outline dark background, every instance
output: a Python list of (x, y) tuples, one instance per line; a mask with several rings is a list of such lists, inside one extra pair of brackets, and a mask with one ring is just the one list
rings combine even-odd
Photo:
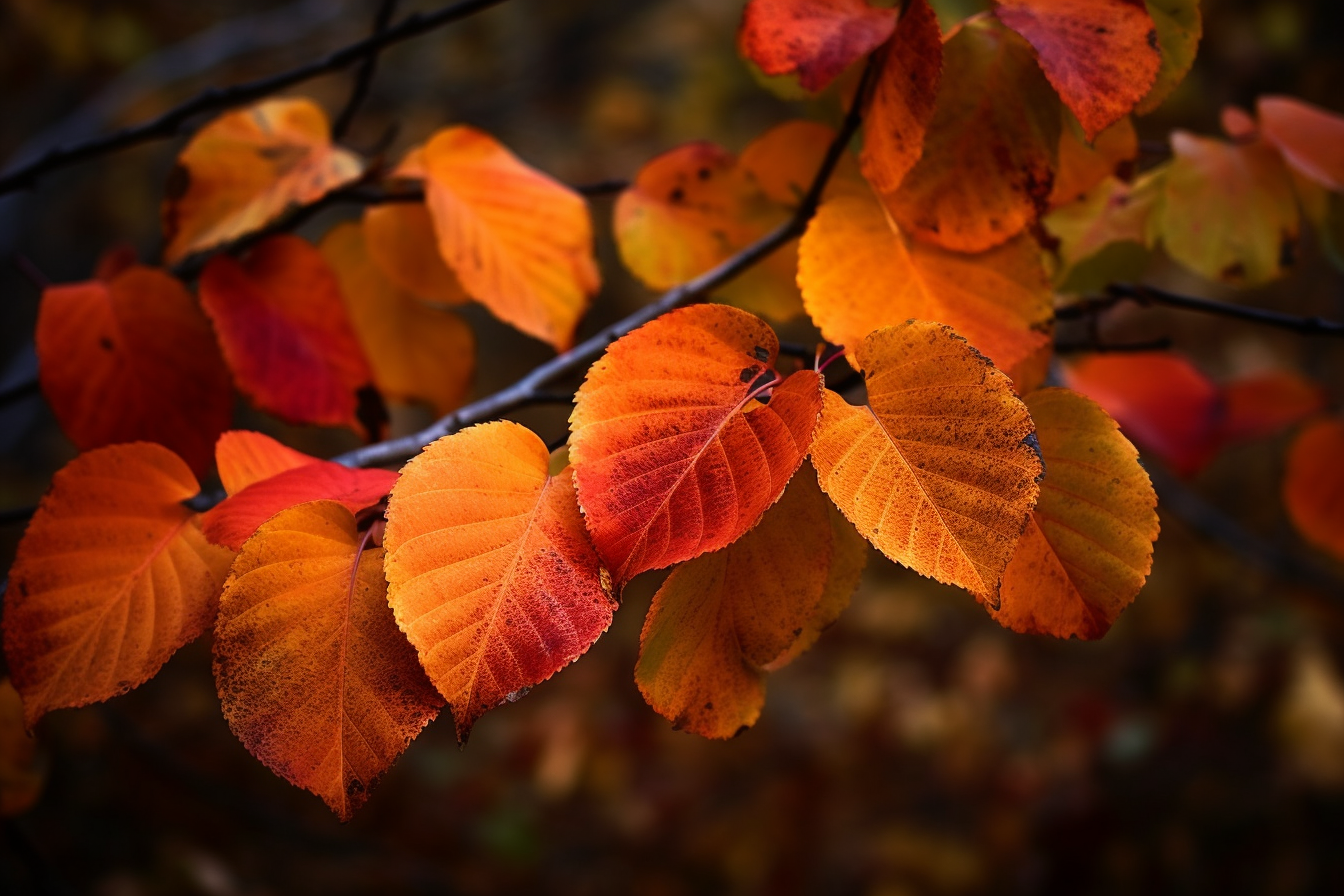
[[(350, 824), (341, 826), (318, 799), (273, 777), (227, 731), (213, 690), (208, 636), (180, 652), (152, 682), (103, 706), (54, 712), (37, 729), (48, 782), (36, 807), (3, 823), (0, 888), (4, 893), (223, 894), (452, 892), (663, 893), (1343, 893), (1344, 574), (1294, 536), (1278, 497), (1286, 436), (1228, 451), (1190, 483), (1150, 465), (1164, 502), (1152, 580), (1104, 641), (1086, 645), (1003, 632), (968, 596), (898, 569), (876, 554), (849, 611), (807, 656), (771, 678), (766, 710), (758, 726), (726, 744), (677, 733), (642, 702), (632, 677), (641, 620), (658, 578), (647, 575), (629, 588), (612, 630), (581, 660), (519, 702), (487, 714), (461, 751), (445, 717), (421, 734)], [(493, 132), (528, 161), (574, 184), (632, 175), (651, 156), (686, 140), (709, 137), (737, 150), (770, 124), (799, 114), (835, 120), (829, 100), (792, 105), (763, 90), (734, 52), (737, 0), (518, 0), (388, 51), (348, 144), (367, 152), (395, 125), (393, 156), (447, 122), (469, 122)], [(191, 1), (4, 0), (0, 16), (0, 160), (148, 117), (202, 88), (278, 71), (363, 35), (375, 10), (371, 0)], [(106, 246), (127, 239), (149, 259), (158, 251), (157, 204), (179, 140), (135, 149), (45, 178), (34, 191), (0, 199), (0, 386), (32, 374), (31, 336), (39, 294), (10, 261), (17, 252), (55, 281), (85, 279)], [(1162, 141), (1173, 126), (1215, 133), (1219, 108), (1278, 91), (1344, 112), (1344, 10), (1336, 2), (1206, 1), (1205, 38), (1194, 73), (1161, 111), (1139, 122), (1144, 139)], [(1159, 311), (1141, 311), (1110, 325), (1116, 336), (1167, 335), (1218, 379), (1273, 366), (1297, 369), (1322, 381), (1337, 408), (1344, 392), (1339, 344)], [(38, 397), (0, 407), (0, 509), (32, 504), (73, 451)], [(1344, 280), (1305, 242), (1296, 274), (1264, 290), (1228, 295), (1162, 265), (1148, 273), (1156, 283), (1287, 311), (1344, 317)], [(477, 394), (489, 393), (548, 356), (546, 348), (472, 312), (481, 347)], [(617, 318), (649, 297), (619, 268), (609, 237), (610, 200), (593, 203), (606, 286), (582, 332)], [(350, 434), (287, 427), (240, 407), (239, 421), (324, 456), (354, 445)], [(350, 79), (340, 74), (300, 87), (334, 111), (343, 103)], [(563, 410), (519, 415), (549, 440), (563, 432)], [(0, 526), (0, 568), (10, 564), (22, 524)], [(398, 427), (422, 422), (423, 414), (399, 412)]]

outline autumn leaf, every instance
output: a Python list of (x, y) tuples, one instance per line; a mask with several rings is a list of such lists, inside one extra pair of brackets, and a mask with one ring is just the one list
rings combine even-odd
[(1065, 111), (1065, 122), (1061, 129), (1058, 168), (1049, 200), (1050, 207), (1055, 208), (1081, 199), (1101, 182), (1129, 167), (1138, 154), (1138, 136), (1131, 118), (1124, 117), (1100, 133), (1091, 144), (1085, 142), (1079, 132), (1080, 127), (1070, 113)]
[(1332, 191), (1344, 191), (1344, 117), (1290, 97), (1278, 96), (1262, 96), (1256, 101), (1260, 128), (1266, 140), (1278, 149), (1290, 166), (1306, 177)]
[(365, 211), (362, 223), (368, 256), (389, 281), (423, 301), (453, 305), (466, 303), (471, 299), (440, 254), (432, 218), (427, 207), (420, 203), (397, 202), (371, 207)]
[(875, 331), (850, 351), (866, 376), (868, 405), (855, 408), (829, 389), (811, 455), (822, 487), (859, 532), (890, 558), (936, 580), (964, 588), (992, 607), (998, 605), (999, 582), (1037, 499), (1042, 464), (1032, 437), (1034, 428), (1026, 407), (1014, 394), (1011, 380), (946, 326), (923, 320)]
[(1004, 242), (1032, 223), (1050, 197), (1060, 138), (1060, 103), (1037, 64), (1031, 45), (995, 20), (982, 17), (967, 21), (945, 40), (942, 75), (933, 116), (925, 138), (923, 154), (896, 191), (879, 194), (903, 232), (955, 251), (979, 252)]
[(998, 0), (995, 10), (1000, 20), (1024, 37), (1036, 49), (1041, 68), (1062, 99), (1079, 120), (1089, 141), (1131, 111), (1152, 87), (1161, 62), (1155, 25), (1143, 4), (1137, 0)]
[(1072, 389), (1085, 395), (1101, 406), (1141, 448), (1158, 456), (1183, 476), (1193, 475), (1212, 458), (1218, 448), (1222, 411), (1219, 389), (1185, 358), (1168, 352), (1138, 352), (1119, 354), (1094, 354), (1064, 369), (1064, 382)]
[[(1041, 220), (1043, 228), (1057, 240), (1056, 251), (1060, 262), (1054, 280), (1061, 291), (1077, 293), (1097, 289), (1118, 278), (1109, 276), (1112, 270), (1104, 265), (1103, 252), (1119, 247), (1133, 250), (1121, 257), (1115, 269), (1120, 278), (1133, 278), (1138, 265), (1131, 263), (1136, 258), (1142, 262), (1154, 242), (1155, 218), (1162, 199), (1164, 168), (1146, 172), (1131, 184), (1112, 177), (1105, 178), (1078, 201), (1053, 210)], [(1104, 270), (1092, 277), (1099, 264)]]
[(878, 69), (865, 113), (863, 146), (860, 163), (863, 174), (879, 193), (893, 193), (922, 155), (926, 132), (933, 117), (943, 63), (942, 37), (936, 15), (927, 0), (911, 0), (900, 18), (893, 39), (881, 52)]
[(1290, 371), (1278, 370), (1239, 378), (1224, 385), (1221, 391), (1223, 410), (1218, 438), (1224, 443), (1269, 437), (1317, 413), (1326, 407), (1328, 396), (1319, 384)]
[(1298, 434), (1289, 451), (1283, 489), (1283, 498), (1293, 524), (1306, 540), (1340, 560), (1344, 560), (1344, 466), (1339, 461), (1344, 455), (1344, 421), (1334, 418), (1326, 418), (1307, 426)]
[(332, 145), (327, 118), (321, 108), (306, 98), (268, 100), (221, 116), (200, 129), (180, 155), (162, 212), (166, 246), (163, 254), (168, 264), (259, 229), (295, 205), (305, 205), (360, 176), (364, 165), (357, 155)]
[[(794, 121), (774, 127), (748, 145), (739, 158), (713, 143), (701, 141), (685, 144), (655, 158), (642, 168), (632, 185), (619, 196), (614, 209), (615, 234), (623, 262), (647, 287), (665, 291), (708, 271), (786, 222), (801, 202), (835, 134), (831, 128), (814, 122)], [(750, 270), (716, 290), (715, 296), (745, 309), (782, 322), (803, 311), (796, 283), (797, 241), (790, 241)], [(827, 196), (862, 188), (851, 160), (841, 162), (827, 186)]]
[(405, 466), (390, 498), (385, 539), (389, 599), (398, 624), (415, 648), (430, 679), (452, 707), (461, 742), (484, 712), (521, 695), (583, 654), (609, 626), (616, 605), (609, 580), (584, 530), (568, 468), (550, 478), (545, 444), (525, 427), (503, 421), (479, 425), (436, 441)]
[(1051, 291), (1037, 244), (1026, 234), (979, 255), (964, 255), (904, 238), (873, 197), (843, 196), (823, 203), (810, 223), (801, 245), (798, 277), (807, 311), (828, 341), (848, 347), (858, 347), (870, 332), (915, 318), (947, 323), (1000, 366), (1009, 370), (1049, 343), (1053, 316)]
[(46, 780), (47, 762), (38, 749), (38, 743), (25, 727), (22, 699), (8, 677), (0, 679), (0, 818), (10, 818), (24, 813), (36, 803), (42, 792)]
[(601, 283), (594, 259), (590, 214), (582, 197), (548, 176), (528, 166), (490, 136), (476, 129), (459, 126), (438, 131), (422, 150), (427, 205), (433, 220), (440, 253), (468, 293), (487, 307), (496, 317), (562, 351), (572, 345), (574, 330)]
[(351, 469), (336, 463), (313, 458), (311, 463), (296, 466), (247, 485), (204, 514), (202, 529), (210, 542), (238, 551), (265, 521), (286, 508), (305, 502), (327, 500), (338, 502), (354, 513), (375, 506), (387, 496), (396, 480), (397, 473), (379, 469)]
[(459, 406), (469, 392), (475, 368), (476, 351), (474, 334), (464, 320), (452, 312), (423, 305), (387, 279), (373, 262), (366, 240), (367, 219), (363, 230), (352, 221), (336, 226), (324, 238), (319, 248), (338, 280), (350, 321), (372, 369), (374, 384), (386, 399), (427, 402), (440, 417)]
[(1045, 470), (1039, 500), (1002, 579), (1000, 608), (989, 612), (1001, 624), (1016, 631), (1090, 640), (1102, 637), (1141, 589), (1151, 568), (1153, 544), (1158, 534), (1157, 497), (1133, 447), (1099, 404), (1065, 388), (1036, 390), (1024, 399), (1035, 423)]
[(867, 545), (822, 493), (811, 470), (805, 468), (790, 481), (778, 503), (763, 515), (760, 524), (726, 548), (699, 557), (676, 568), (655, 595), (644, 625), (635, 680), (648, 703), (678, 728), (712, 738), (729, 738), (755, 723), (764, 704), (766, 672), (798, 656), (845, 607), (863, 569)]
[(1244, 286), (1261, 284), (1280, 276), (1292, 258), (1299, 231), (1299, 214), (1291, 180), (1280, 154), (1261, 138), (1246, 142), (1231, 142), (1175, 131), (1170, 138), (1174, 157), (1165, 176), (1163, 200), (1157, 222), (1164, 248), (1174, 260), (1207, 278)]
[(184, 285), (161, 270), (132, 264), (112, 273), (110, 279), (49, 287), (43, 292), (35, 336), (42, 390), (65, 434), (82, 450), (131, 441), (154, 441), (178, 453), (198, 475), (209, 470), (214, 441), (229, 426), (234, 402), (229, 376), (209, 323)]
[(866, 0), (748, 0), (738, 35), (739, 52), (771, 77), (797, 73), (800, 86), (815, 93), (823, 89), (852, 63), (883, 44), (892, 33), (896, 23), (898, 9), (873, 6)]
[(258, 407), (291, 422), (350, 427), (360, 432), (358, 391), (372, 383), (372, 373), (347, 316), (337, 279), (318, 250), (297, 236), (273, 236), (255, 247), (241, 263), (223, 254), (213, 257), (202, 272), (200, 287), (201, 304), (214, 323), (226, 359), (239, 389), (250, 397)]
[(1199, 0), (1146, 0), (1145, 5), (1154, 23), (1160, 57), (1160, 64), (1151, 88), (1134, 110), (1139, 114), (1147, 114), (1155, 110), (1185, 78), (1193, 64), (1202, 34), (1202, 23)]
[(245, 430), (232, 430), (221, 435), (215, 446), (216, 464), (221, 482), (227, 494), (234, 495), (253, 484), (294, 468), (317, 462), (316, 458), (293, 449), (264, 434)]
[[(620, 338), (592, 368), (576, 396), (570, 445), (579, 498), (594, 545), (619, 585), (641, 572), (664, 567), (727, 546), (752, 527), (779, 496), (806, 454), (821, 406), (820, 379), (813, 371), (800, 371), (781, 381), (771, 367), (779, 350), (776, 335), (762, 319), (724, 305), (698, 305), (674, 311)], [(766, 405), (756, 401), (765, 382), (777, 382)]]
[(388, 604), (382, 548), (368, 546), (350, 511), (338, 502), (316, 501), (284, 509), (261, 526), (235, 559), (221, 599), (214, 644), (216, 681), (225, 719), (249, 751), (284, 779), (317, 795), (345, 822), (365, 802), (373, 785), (443, 705), (418, 663), (413, 649), (398, 629)]
[(207, 542), (183, 502), (197, 494), (200, 486), (183, 461), (161, 445), (142, 442), (100, 448), (80, 455), (57, 473), (18, 547), (4, 606), (4, 651), (13, 683), (23, 697), (25, 723), (30, 728), (51, 709), (81, 706), (115, 697), (149, 680), (178, 648), (195, 639), (212, 621), (232, 553)]

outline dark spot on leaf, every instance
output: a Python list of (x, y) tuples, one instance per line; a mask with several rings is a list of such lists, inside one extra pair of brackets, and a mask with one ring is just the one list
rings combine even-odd
[(1155, 29), (1150, 29), (1146, 36), (1147, 43), (1153, 50), (1158, 51), (1160, 50), (1158, 35)]
[(169, 175), (165, 187), (166, 198), (170, 200), (177, 200), (186, 194), (190, 186), (190, 172), (184, 165), (175, 165)]
[(684, 201), (685, 195), (681, 187), (676, 187), (671, 192), (669, 196), (669, 201), (674, 204), (678, 204)]
[(361, 781), (356, 778), (352, 778), (346, 787), (346, 793), (348, 797), (352, 797), (363, 792), (365, 788)]
[(756, 369), (755, 367), (747, 367), (742, 370), (740, 374), (740, 381), (744, 383), (751, 382), (755, 375)]
[(101, 348), (107, 351), (112, 351), (115, 347), (113, 341), (108, 337), (105, 336), (100, 338), (99, 343)]
[(704, 711), (712, 711), (714, 707), (712, 702), (706, 702), (704, 705)]
[(754, 347), (753, 354), (758, 360), (764, 362), (769, 360), (770, 355), (768, 350), (758, 345)]
[(1286, 234), (1281, 237), (1279, 263), (1280, 267), (1287, 268), (1295, 265), (1296, 253), (1296, 241), (1293, 236)]
[(710, 169), (706, 167), (701, 167), (697, 172), (698, 178), (703, 181), (709, 179), (711, 175)]

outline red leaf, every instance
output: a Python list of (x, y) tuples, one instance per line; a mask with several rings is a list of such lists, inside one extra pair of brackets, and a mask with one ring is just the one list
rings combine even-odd
[(870, 6), (865, 0), (750, 0), (745, 8), (738, 38), (739, 50), (766, 74), (774, 76), (797, 72), (802, 88), (814, 92), (823, 89), (849, 65), (886, 41), (896, 26), (897, 9)]

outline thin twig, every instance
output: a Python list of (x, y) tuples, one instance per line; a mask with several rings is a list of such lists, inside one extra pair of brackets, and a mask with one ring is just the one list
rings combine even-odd
[(18, 383), (0, 389), (0, 407), (10, 403), (38, 395), (40, 391), (40, 383), (35, 373), (32, 377)]
[(1108, 310), (1125, 301), (1132, 301), (1142, 306), (1161, 306), (1231, 318), (1296, 332), (1305, 335), (1344, 337), (1344, 324), (1319, 317), (1307, 317), (1173, 293), (1153, 286), (1129, 284), (1114, 284), (1107, 287), (1105, 296), (1087, 299), (1056, 310), (1056, 319), (1063, 320), (1089, 318)]
[(181, 103), (152, 119), (81, 143), (53, 148), (30, 163), (22, 165), (0, 177), (0, 195), (29, 186), (42, 176), (70, 165), (143, 143), (175, 136), (183, 125), (200, 115), (249, 103), (316, 77), (342, 70), (387, 48), (504, 2), (500, 0), (461, 0), (427, 13), (414, 13), (388, 29), (345, 46), (318, 59), (277, 74), (224, 88), (212, 87)]
[[(332, 127), (333, 138), (338, 140), (344, 137), (369, 91), (378, 63), (378, 54), (371, 54), (362, 61), (356, 73), (350, 95), (345, 106), (339, 114)], [(382, 0), (376, 13), (371, 33), (375, 36), (382, 34), (389, 27), (397, 5), (397, 0)]]
[(852, 105), (824, 158), (802, 202), (787, 222), (709, 271), (663, 294), (655, 301), (600, 331), (580, 344), (537, 367), (510, 386), (463, 407), (416, 433), (355, 449), (332, 459), (351, 468), (395, 464), (432, 442), (472, 424), (490, 420), (530, 402), (556, 380), (582, 370), (598, 358), (612, 341), (676, 308), (696, 300), (757, 264), (787, 242), (801, 235), (818, 204), (827, 182), (860, 124), (862, 99), (873, 72), (871, 57)]
[(1124, 343), (1109, 343), (1095, 339), (1091, 339), (1077, 342), (1058, 342), (1054, 347), (1055, 354), (1090, 353), (1136, 353), (1169, 350), (1173, 341), (1168, 337), (1160, 337), (1155, 339)]

